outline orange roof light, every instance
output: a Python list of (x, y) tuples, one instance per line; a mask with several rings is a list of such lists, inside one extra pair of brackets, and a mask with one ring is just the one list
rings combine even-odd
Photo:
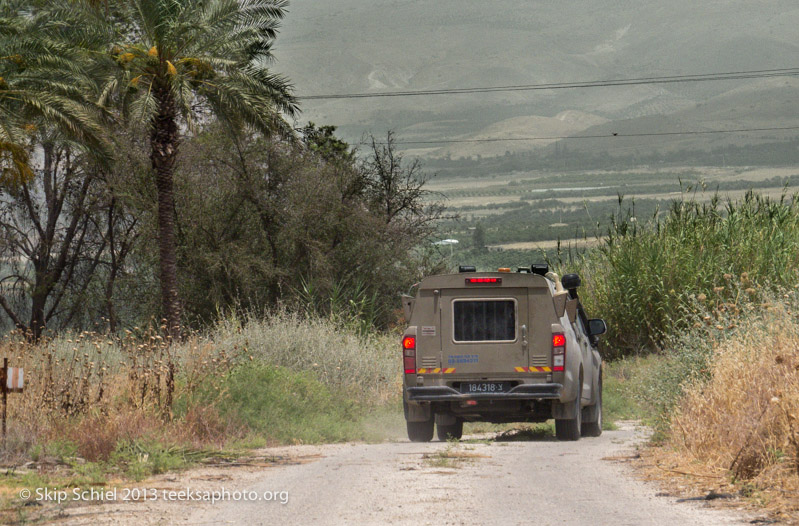
[(505, 268), (503, 267), (498, 269), (498, 272), (506, 273), (510, 273), (511, 271), (511, 269), (509, 268)]

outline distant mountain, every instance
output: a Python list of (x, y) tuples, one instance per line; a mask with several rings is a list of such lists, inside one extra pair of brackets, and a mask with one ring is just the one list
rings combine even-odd
[[(293, 0), (275, 47), (276, 70), (290, 77), (299, 95), (509, 85), (768, 69), (799, 66), (799, 3), (783, 0), (670, 0), (574, 0), (562, 2), (514, 0)], [(799, 84), (793, 79), (773, 79), (481, 94), (318, 101), (305, 101), (301, 120), (337, 125), (345, 138), (356, 142), (365, 131), (380, 135), (393, 128), (401, 140), (426, 140), (573, 134), (587, 130), (668, 130), (668, 126), (742, 127), (755, 122), (774, 126), (796, 121)], [(416, 153), (434, 156), (500, 155), (507, 151), (545, 147), (546, 141), (446, 145), (416, 149)], [(564, 115), (581, 116), (570, 122), (558, 118)], [(701, 137), (702, 142), (728, 139)], [(597, 141), (582, 147), (604, 147)]]
[[(508, 152), (526, 151), (532, 148), (541, 148), (557, 142), (557, 137), (567, 136), (578, 133), (588, 128), (610, 122), (606, 118), (575, 110), (567, 110), (553, 117), (533, 116), (512, 117), (483, 127), (479, 132), (466, 134), (460, 139), (473, 140), (487, 140), (487, 142), (477, 143), (470, 142), (458, 143), (437, 147), (408, 149), (407, 153), (413, 155), (457, 158), (475, 156), (494, 156)], [(421, 130), (427, 123), (403, 128), (402, 133), (405, 137), (429, 132), (429, 130)], [(533, 141), (519, 140), (533, 136), (543, 138)], [(490, 142), (499, 139), (513, 139), (509, 141)]]
[(612, 153), (618, 149), (628, 152), (636, 149), (641, 152), (657, 151), (667, 153), (683, 149), (697, 149), (708, 150), (715, 147), (773, 142), (799, 135), (799, 130), (744, 132), (734, 131), (751, 128), (799, 127), (799, 78), (781, 78), (749, 82), (744, 85), (680, 110), (630, 119), (621, 119), (596, 125), (582, 130), (580, 135), (636, 134), (682, 132), (701, 132), (711, 130), (729, 130), (733, 133), (717, 134), (669, 135), (575, 140), (564, 141), (571, 152), (608, 150)]

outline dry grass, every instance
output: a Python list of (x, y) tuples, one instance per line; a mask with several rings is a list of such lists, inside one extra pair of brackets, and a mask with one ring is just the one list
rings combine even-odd
[(189, 408), (185, 418), (173, 419), (172, 408), (176, 399), (204, 384), (216, 384), (233, 365), (236, 351), (210, 345), (195, 335), (182, 345), (171, 345), (153, 330), (146, 330), (111, 336), (88, 332), (64, 336), (32, 344), (19, 334), (12, 334), (0, 344), (0, 353), (9, 357), (10, 365), (25, 368), (25, 393), (9, 395), (9, 436), (2, 454), (6, 462), (24, 461), (33, 447), (53, 442), (68, 441), (75, 445), (77, 455), (89, 461), (106, 461), (120, 442), (145, 438), (172, 443), (182, 440), (198, 447), (221, 441), (220, 435), (231, 432), (231, 425), (221, 425), (212, 408)]
[(733, 489), (743, 496), (752, 497), (752, 502), (765, 507), (785, 520), (799, 520), (799, 328), (795, 303), (768, 302), (758, 315), (739, 320), (740, 326), (730, 338), (720, 338), (714, 345), (708, 380), (689, 385), (670, 420), (670, 427), (665, 444), (654, 452), (653, 461), (664, 474), (680, 478), (692, 489)]
[(465, 462), (473, 462), (483, 458), (490, 458), (489, 456), (471, 451), (466, 451), (461, 449), (462, 443), (458, 441), (449, 442), (445, 449), (431, 453), (423, 453), (422, 458), (426, 466), (437, 468), (460, 468)]
[[(284, 313), (267, 319), (223, 320), (209, 334), (194, 334), (182, 343), (172, 344), (153, 330), (133, 330), (114, 336), (88, 332), (61, 336), (32, 345), (20, 334), (12, 334), (0, 342), (0, 353), (9, 358), (10, 365), (25, 368), (25, 393), (9, 395), (9, 436), (4, 449), (0, 450), (0, 463), (17, 466), (35, 457), (65, 459), (79, 457), (91, 462), (112, 460), (121, 448), (135, 448), (142, 443), (157, 444), (161, 447), (200, 450), (223, 447), (243, 438), (274, 442), (275, 436), (262, 436), (247, 426), (236, 405), (230, 405), (230, 373), (249, 367), (284, 367), (281, 387), (290, 391), (293, 384), (306, 384), (307, 373), (330, 389), (331, 396), (365, 408), (380, 408), (396, 403), (400, 389), (396, 338), (391, 336), (361, 336), (328, 320), (310, 320)], [(315, 425), (308, 414), (296, 414), (296, 418), (308, 426)], [(260, 390), (270, 386), (248, 386)]]

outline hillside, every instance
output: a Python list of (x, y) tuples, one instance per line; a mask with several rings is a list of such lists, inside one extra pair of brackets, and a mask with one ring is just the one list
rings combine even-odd
[[(739, 130), (749, 128), (799, 127), (799, 115), (796, 110), (799, 99), (799, 78), (778, 78), (751, 82), (722, 94), (693, 104), (688, 108), (666, 114), (645, 116), (631, 119), (624, 119), (604, 123), (582, 130), (582, 135), (633, 134), (657, 132), (717, 130)], [(643, 152), (653, 149), (665, 154), (682, 149), (709, 149), (726, 145), (756, 144), (781, 140), (799, 135), (799, 130), (773, 131), (703, 135), (635, 137), (570, 140), (567, 145), (570, 152), (595, 152), (609, 150), (614, 154), (624, 154), (634, 150)]]
[[(417, 0), (293, 0), (275, 49), (277, 70), (291, 78), (299, 95), (522, 84), (782, 68), (793, 66), (799, 49), (799, 5), (784, 0), (687, 2), (605, 1), (556, 3), (504, 0), (489, 3), (470, 0), (421, 1)], [(579, 111), (612, 121), (693, 112), (698, 104), (714, 104), (715, 122), (737, 122), (741, 119), (724, 119), (726, 110), (750, 106), (775, 89), (774, 84), (746, 80), (705, 83), (427, 97), (410, 97), (304, 102), (301, 119), (338, 125), (345, 138), (356, 141), (367, 130), (379, 134), (390, 128), (408, 141), (518, 133), (519, 119), (553, 118), (564, 111)], [(424, 152), (434, 156), (461, 155), (460, 149), (435, 148)], [(508, 146), (499, 142), (481, 155), (503, 154)], [(795, 82), (779, 89), (788, 99), (797, 93)], [(665, 122), (642, 120), (639, 126), (653, 130)], [(778, 111), (778, 119), (783, 122), (786, 112)]]

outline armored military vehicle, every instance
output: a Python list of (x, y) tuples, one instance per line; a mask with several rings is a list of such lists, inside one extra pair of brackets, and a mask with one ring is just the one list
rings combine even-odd
[(474, 267), (460, 267), (460, 273), (428, 277), (415, 286), (416, 293), (402, 297), (406, 318), (410, 321), (402, 340), (404, 373), (403, 392), (404, 411), (410, 440), (422, 442), (432, 440), (435, 426), (439, 439), (461, 438), (464, 422), (541, 422), (554, 418), (557, 439), (576, 440), (583, 436), (599, 436), (602, 431), (602, 360), (596, 346), (598, 337), (607, 330), (602, 319), (588, 319), (579, 300), (580, 277), (573, 273), (561, 278), (542, 263), (516, 271), (476, 272)]

